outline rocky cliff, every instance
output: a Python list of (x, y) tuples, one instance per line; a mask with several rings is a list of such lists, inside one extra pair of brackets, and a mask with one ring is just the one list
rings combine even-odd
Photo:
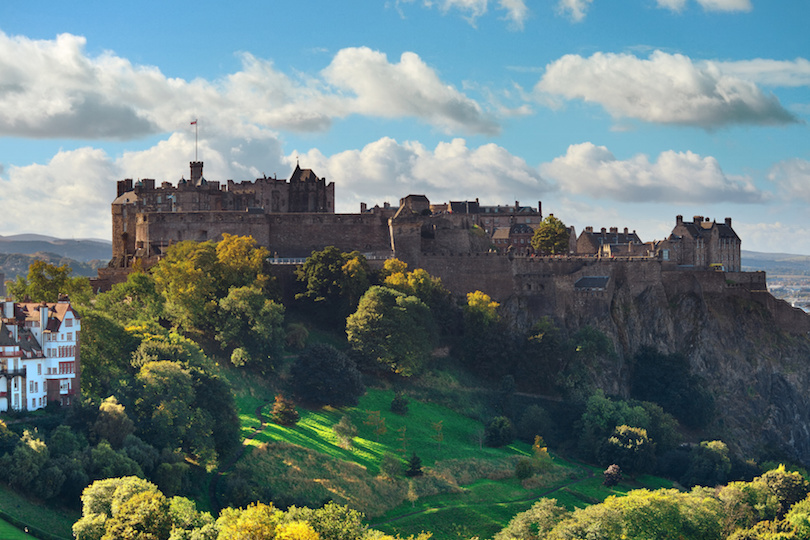
[[(617, 354), (604, 360), (590, 372), (594, 383), (612, 395), (630, 396), (631, 359), (642, 347), (649, 346), (665, 354), (680, 353), (687, 359), (691, 372), (701, 378), (715, 399), (715, 415), (702, 436), (724, 439), (741, 457), (761, 459), (784, 456), (810, 466), (810, 401), (807, 390), (810, 386), (810, 316), (765, 292), (763, 273), (693, 272), (668, 268), (656, 263), (600, 263), (594, 262), (551, 275), (540, 272), (528, 272), (513, 263), (516, 294), (504, 302), (517, 324), (527, 325), (540, 316), (552, 316), (570, 334), (587, 324), (599, 329), (612, 339)], [(585, 275), (609, 277), (604, 288), (589, 289), (576, 286)]]

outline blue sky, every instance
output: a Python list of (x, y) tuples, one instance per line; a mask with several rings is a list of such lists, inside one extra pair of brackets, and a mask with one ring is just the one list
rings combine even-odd
[(77, 238), (110, 236), (109, 207), (119, 178), (147, 178), (175, 182), (188, 174), (188, 162), (194, 159), (194, 118), (199, 120), (199, 152), (208, 180), (250, 180), (264, 174), (287, 178), (296, 162), (335, 182), (338, 211), (357, 212), (360, 202), (395, 204), (408, 193), (424, 193), (434, 202), (477, 198), (485, 204), (538, 204), (575, 228), (629, 227), (647, 241), (667, 236), (677, 216), (731, 217), (746, 250), (810, 254), (810, 227), (806, 209), (810, 199), (810, 40), (805, 33), (810, 14), (801, 0), (547, 0), (465, 0), (170, 2), (111, 3), (3, 0), (0, 11), (0, 235), (32, 232)]

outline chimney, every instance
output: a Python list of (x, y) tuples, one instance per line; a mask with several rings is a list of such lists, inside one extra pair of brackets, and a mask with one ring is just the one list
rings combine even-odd
[(611, 227), (610, 229), (610, 233), (613, 234), (617, 234), (618, 232), (618, 228), (616, 227)]
[(699, 225), (703, 220), (703, 216), (697, 216), (697, 215), (693, 217), (693, 221), (694, 223)]
[(626, 226), (624, 229), (624, 235), (628, 235), (628, 229)]
[(601, 230), (601, 234), (604, 236), (605, 235), (607, 231), (606, 228), (602, 227)]
[(683, 223), (683, 216), (681, 215), (677, 215), (676, 218), (676, 226), (678, 225), (682, 225)]
[(730, 229), (732, 226), (732, 218), (730, 217), (726, 217), (725, 219), (725, 223)]
[(191, 177), (190, 182), (195, 185), (201, 179), (203, 175), (203, 161), (193, 161), (195, 162), (190, 162)]
[(515, 212), (518, 212), (519, 210), (519, 201), (515, 201)]
[(537, 209), (538, 213), (542, 219), (542, 202), (538, 200), (538, 204)]
[(361, 202), (360, 205), (360, 213), (366, 213), (367, 209), (367, 205), (365, 202)]
[(117, 182), (117, 196), (121, 196), (123, 194), (127, 192), (132, 191), (133, 187), (133, 183), (132, 179), (126, 179)]
[(585, 232), (592, 233), (593, 231), (593, 227), (591, 226), (586, 226), (585, 231)]

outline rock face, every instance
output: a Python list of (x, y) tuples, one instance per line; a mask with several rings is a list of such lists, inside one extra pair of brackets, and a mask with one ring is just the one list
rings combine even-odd
[[(594, 383), (610, 394), (629, 396), (630, 361), (641, 347), (648, 346), (666, 354), (680, 353), (688, 359), (691, 372), (701, 378), (715, 399), (715, 418), (705, 431), (715, 438), (721, 438), (743, 457), (761, 459), (782, 455), (810, 466), (810, 401), (807, 390), (810, 386), (810, 316), (764, 291), (764, 273), (695, 272), (674, 269), (652, 262), (594, 263), (570, 268), (570, 273), (523, 272), (513, 265), (516, 294), (506, 300), (505, 305), (518, 325), (529, 325), (540, 316), (551, 316), (571, 334), (587, 324), (599, 329), (612, 339), (617, 355), (592, 372)], [(603, 289), (585, 289), (576, 286), (581, 277), (602, 276), (608, 278)]]

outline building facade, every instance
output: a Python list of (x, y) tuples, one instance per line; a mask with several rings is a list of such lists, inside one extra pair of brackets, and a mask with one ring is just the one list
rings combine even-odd
[(55, 303), (18, 303), (7, 301), (0, 303), (1, 318), (0, 323), (0, 412), (12, 410), (19, 411), (41, 409), (53, 401), (65, 406), (70, 406), (80, 390), (80, 342), (81, 320), (66, 299)]
[(700, 269), (714, 269), (720, 271), (741, 272), (741, 240), (732, 227), (732, 219), (728, 217), (721, 224), (706, 217), (700, 216), (694, 216), (692, 222), (684, 221), (683, 216), (677, 215), (676, 223), (670, 236), (659, 244), (657, 250), (661, 259), (673, 261), (680, 265)]

